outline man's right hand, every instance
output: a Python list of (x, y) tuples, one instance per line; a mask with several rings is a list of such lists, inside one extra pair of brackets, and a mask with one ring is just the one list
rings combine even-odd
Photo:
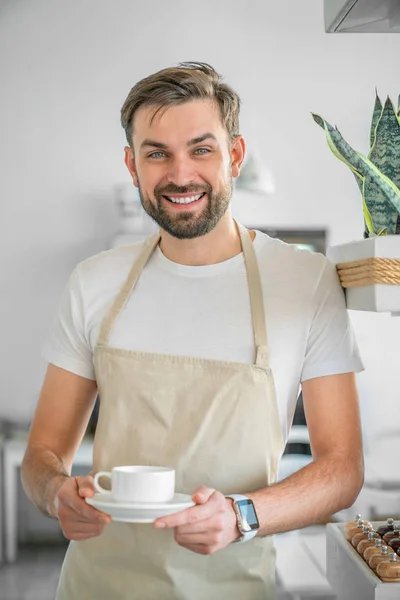
[(99, 536), (102, 532), (105, 525), (111, 523), (111, 516), (97, 510), (86, 503), (85, 498), (92, 497), (96, 492), (94, 487), (93, 478), (89, 476), (70, 477), (63, 483), (56, 494), (57, 516), (62, 530), (65, 537), (70, 540), (82, 540)]

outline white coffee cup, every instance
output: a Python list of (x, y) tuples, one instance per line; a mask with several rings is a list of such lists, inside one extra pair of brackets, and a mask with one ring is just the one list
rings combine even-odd
[[(175, 470), (169, 467), (153, 466), (118, 466), (113, 468), (111, 472), (99, 471), (94, 477), (94, 485), (98, 492), (109, 494), (118, 501), (125, 502), (160, 503), (169, 501), (173, 498), (175, 490)], [(111, 480), (111, 490), (104, 489), (98, 482), (100, 477), (109, 477)]]

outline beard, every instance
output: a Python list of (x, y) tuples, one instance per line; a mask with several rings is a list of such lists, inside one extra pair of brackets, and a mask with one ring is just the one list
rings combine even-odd
[[(233, 187), (231, 174), (229, 173), (227, 182), (222, 192), (214, 195), (211, 185), (207, 185), (201, 190), (192, 185), (179, 187), (179, 186), (170, 185), (163, 188), (157, 187), (154, 192), (154, 201), (151, 201), (149, 197), (144, 193), (138, 179), (138, 190), (142, 206), (145, 211), (158, 225), (162, 229), (174, 237), (180, 239), (191, 239), (203, 236), (212, 231), (227, 211), (232, 195), (232, 191)], [(166, 208), (164, 203), (169, 201), (162, 197), (177, 194), (193, 193), (194, 196), (206, 192), (207, 195), (207, 202), (205, 207), (200, 214), (194, 214), (191, 210), (185, 211), (179, 210), (174, 214)]]

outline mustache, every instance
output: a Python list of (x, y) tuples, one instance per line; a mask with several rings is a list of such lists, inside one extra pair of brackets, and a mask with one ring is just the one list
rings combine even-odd
[(166, 195), (181, 194), (191, 193), (198, 194), (206, 192), (210, 194), (213, 188), (209, 185), (204, 189), (200, 189), (197, 187), (192, 185), (184, 186), (169, 185), (162, 188), (155, 188), (155, 195), (158, 196)]

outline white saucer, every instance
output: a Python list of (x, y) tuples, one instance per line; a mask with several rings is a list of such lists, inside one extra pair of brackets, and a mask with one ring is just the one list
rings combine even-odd
[(111, 495), (102, 493), (96, 493), (92, 498), (86, 498), (86, 502), (90, 505), (99, 510), (110, 515), (113, 521), (133, 523), (153, 523), (157, 518), (171, 514), (176, 513), (195, 505), (190, 496), (184, 494), (176, 493), (172, 499), (165, 503), (130, 503), (117, 501)]

